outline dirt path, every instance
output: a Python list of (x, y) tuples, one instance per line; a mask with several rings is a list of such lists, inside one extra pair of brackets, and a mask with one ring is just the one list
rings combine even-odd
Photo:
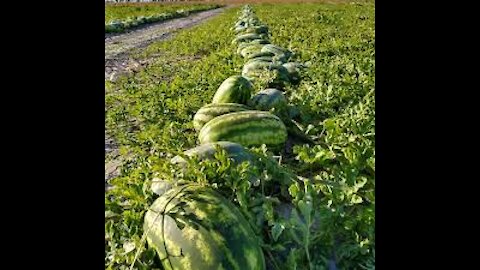
[[(161, 55), (154, 55), (146, 59), (136, 60), (130, 57), (131, 52), (145, 47), (154, 42), (165, 40), (173, 36), (174, 32), (181, 29), (192, 27), (224, 11), (228, 7), (224, 7), (193, 14), (187, 17), (174, 19), (169, 21), (150, 24), (125, 33), (117, 34), (105, 34), (105, 80), (114, 81), (120, 75), (127, 74), (141, 69)], [(119, 175), (120, 171), (120, 167), (122, 163), (118, 151), (119, 145), (116, 144), (113, 138), (105, 131), (105, 189), (111, 188), (107, 181)]]
[(196, 13), (184, 18), (179, 18), (162, 22), (150, 24), (122, 34), (105, 34), (105, 80), (114, 80), (119, 75), (130, 71), (137, 70), (149, 63), (151, 59), (146, 59), (139, 61), (131, 60), (128, 55), (131, 50), (143, 48), (156, 41), (164, 40), (172, 36), (172, 33), (178, 30), (194, 26), (224, 11), (226, 7)]

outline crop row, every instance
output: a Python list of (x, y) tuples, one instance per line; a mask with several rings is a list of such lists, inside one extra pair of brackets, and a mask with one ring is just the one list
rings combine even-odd
[[(175, 202), (165, 216), (180, 220), (177, 228), (192, 228), (190, 214), (210, 216), (207, 211), (219, 212), (226, 224), (216, 218), (202, 219), (201, 224), (217, 225), (222, 229), (232, 222), (228, 215), (243, 216), (245, 220), (236, 220), (237, 230), (244, 230), (247, 221), (261, 245), (267, 269), (325, 269), (331, 259), (342, 269), (370, 268), (374, 259), (374, 198), (373, 194), (375, 162), (374, 141), (374, 82), (372, 57), (371, 6), (310, 4), (304, 7), (293, 5), (257, 5), (258, 14), (268, 23), (268, 35), (261, 38), (276, 44), (287, 45), (294, 61), (308, 61), (309, 67), (298, 74), (299, 83), (291, 83), (289, 72), (281, 74), (278, 69), (259, 69), (258, 75), (247, 79), (256, 91), (239, 104), (219, 105), (214, 101), (230, 95), (216, 95), (227, 73), (236, 78), (250, 60), (234, 54), (242, 42), (229, 45), (227, 40), (236, 39), (244, 33), (234, 36), (226, 31), (226, 24), (233, 24), (232, 11), (196, 29), (179, 33), (175, 40), (148, 47), (144, 53), (166, 52), (165, 58), (132, 78), (121, 80), (113, 86), (120, 88), (121, 92), (107, 95), (107, 103), (114, 106), (107, 113), (108, 126), (115, 127), (115, 137), (124, 145), (130, 156), (123, 166), (121, 177), (110, 181), (117, 187), (106, 194), (106, 206), (109, 212), (106, 227), (106, 266), (121, 269), (135, 261), (135, 268), (162, 268), (155, 245), (144, 248), (140, 238), (147, 230), (142, 229), (146, 209), (161, 210), (163, 206), (155, 196), (150, 195), (150, 183), (154, 192)], [(199, 132), (213, 119), (208, 119), (215, 110), (245, 109), (263, 111), (263, 115), (273, 115), (285, 122), (278, 114), (282, 109), (265, 110), (254, 108), (254, 96), (268, 89), (277, 89), (288, 102), (287, 116), (296, 119), (299, 127), (316, 145), (296, 145), (290, 151), (282, 152), (282, 144), (249, 148), (234, 142), (203, 142), (198, 147)], [(167, 242), (171, 259), (186, 253), (175, 242)], [(236, 248), (229, 248), (227, 252), (204, 252), (216, 260), (226, 253), (240, 260)], [(256, 244), (247, 239), (241, 246), (244, 251), (255, 250)], [(231, 211), (209, 210), (208, 205), (228, 205)], [(125, 129), (133, 116), (140, 127), (135, 130)], [(241, 234), (225, 230), (226, 240)], [(190, 245), (205, 243), (212, 247), (214, 240), (197, 241)], [(268, 104), (269, 98), (261, 99), (258, 95), (256, 100)], [(245, 125), (247, 132), (260, 132)], [(183, 153), (176, 151), (186, 147), (191, 149)], [(156, 215), (150, 213), (148, 219), (151, 223)], [(171, 153), (179, 155), (170, 161)], [(215, 124), (214, 130), (224, 130)], [(261, 142), (262, 138), (249, 136)], [(202, 199), (210, 202), (202, 205)]]
[[(150, 208), (145, 217), (145, 226), (146, 238), (150, 246), (155, 247), (165, 269), (194, 269), (211, 269), (219, 267), (223, 269), (267, 269), (265, 259), (260, 243), (267, 241), (257, 239), (247, 217), (243, 217), (240, 209), (211, 189), (194, 182), (183, 182), (179, 184), (174, 182), (157, 180), (152, 185), (152, 189), (160, 196)], [(201, 145), (185, 152), (183, 156), (202, 160), (214, 158), (217, 151), (222, 151), (238, 165), (243, 162), (252, 165), (253, 155), (243, 146), (276, 145), (283, 145), (287, 138), (287, 130), (283, 121), (288, 121), (287, 102), (280, 91), (272, 88), (260, 91), (252, 97), (254, 88), (250, 81), (263, 76), (259, 73), (272, 71), (271, 66), (259, 66), (248, 70), (249, 77), (235, 75), (228, 78), (220, 85), (211, 103), (201, 108), (194, 117), (194, 125), (199, 133), (199, 141)], [(233, 41), (246, 49), (249, 45), (268, 44), (268, 27), (262, 25), (248, 4), (244, 9), (239, 21), (241, 29), (237, 28), (237, 38)], [(272, 58), (260, 60), (273, 65), (280, 59), (288, 60), (287, 50), (273, 45), (258, 46), (258, 57), (266, 56)], [(173, 158), (172, 163), (186, 166), (187, 162), (181, 155)], [(284, 79), (290, 81), (290, 73), (283, 67)], [(279, 84), (278, 78), (273, 78), (272, 83)], [(261, 51), (264, 46), (270, 51)], [(254, 31), (261, 31), (260, 35)]]
[[(145, 16), (146, 15), (141, 15), (137, 16), (135, 15), (129, 16), (125, 18), (116, 18), (105, 22), (105, 33), (122, 32), (128, 29), (134, 28), (148, 23), (159, 22), (182, 17), (186, 17), (194, 13), (204, 11), (221, 7), (221, 5), (204, 5), (182, 6), (178, 6), (171, 8), (166, 8), (162, 12)], [(138, 13), (132, 12), (133, 15)]]

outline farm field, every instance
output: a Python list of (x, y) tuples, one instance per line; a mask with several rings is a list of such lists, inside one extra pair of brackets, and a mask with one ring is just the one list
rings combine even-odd
[[(225, 257), (234, 266), (224, 269), (375, 269), (375, 5), (372, 0), (363, 2), (254, 4), (234, 6), (203, 23), (180, 31), (171, 39), (153, 43), (129, 56), (135, 59), (151, 59), (146, 67), (134, 73), (106, 83), (106, 130), (119, 146), (119, 155), (123, 157), (119, 176), (108, 180), (105, 195), (105, 269), (167, 269), (179, 258), (188, 258), (191, 246), (173, 246), (167, 250), (166, 256), (160, 256), (154, 246), (149, 225), (155, 224), (150, 208), (172, 195), (169, 186), (185, 197), (179, 204), (192, 208), (196, 204), (186, 199), (195, 196), (229, 205), (226, 209), (234, 209), (245, 219), (235, 223), (243, 231), (252, 229), (249, 236), (252, 240), (239, 243), (241, 251), (251, 251), (254, 259), (263, 258), (266, 266), (247, 267), (234, 261), (238, 256), (234, 249), (209, 251), (208, 244), (212, 241), (193, 234), (190, 243), (206, 255), (191, 262), (198, 266), (204, 261)], [(253, 74), (245, 67), (249, 57), (256, 53), (238, 49), (253, 35), (240, 38), (235, 32), (241, 15), (251, 18), (255, 17), (268, 28), (268, 34), (261, 38), (289, 51), (280, 53), (286, 62), (298, 63), (296, 80), (288, 73), (289, 82), (282, 83), (283, 69), (277, 67), (275, 72)], [(289, 135), (283, 143), (270, 143), (282, 139), (283, 129), (274, 116), (265, 117), (248, 111), (262, 102), (262, 98), (238, 97), (217, 94), (217, 90), (227, 78), (240, 75), (251, 78), (252, 95), (272, 87), (280, 89), (288, 105), (270, 111), (284, 122)], [(233, 112), (251, 119), (256, 117), (269, 126), (269, 134), (252, 122), (241, 122), (234, 130), (238, 118), (221, 118), (224, 122), (231, 121), (233, 125), (223, 125), (219, 119), (199, 124), (196, 114), (202, 107), (205, 114), (216, 112), (203, 106), (219, 99), (244, 98), (247, 112)], [(248, 155), (247, 162), (239, 162), (226, 150), (218, 149), (212, 160), (186, 156), (184, 152), (217, 137), (241, 141), (247, 150), (233, 149), (235, 155)], [(198, 227), (202, 220), (190, 221), (185, 212), (172, 207), (170, 216), (175, 217), (180, 228)], [(203, 217), (211, 208), (198, 206), (191, 214)], [(219, 224), (226, 224), (225, 217), (219, 214), (206, 219)], [(172, 157), (182, 156), (186, 162), (181, 166), (172, 163)], [(270, 57), (267, 50), (256, 57)], [(192, 194), (177, 190), (192, 190)], [(262, 139), (269, 145), (261, 145)], [(217, 195), (224, 199), (216, 200)]]
[(127, 29), (154, 22), (159, 22), (175, 18), (185, 17), (193, 13), (213, 9), (222, 6), (218, 4), (212, 4), (173, 2), (169, 3), (162, 4), (156, 3), (109, 3), (105, 5), (105, 30), (107, 33), (114, 32), (122, 32)]

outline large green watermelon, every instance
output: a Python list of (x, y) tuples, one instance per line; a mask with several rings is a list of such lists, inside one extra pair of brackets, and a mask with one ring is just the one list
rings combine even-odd
[(233, 42), (237, 44), (241, 43), (250, 42), (254, 40), (261, 39), (266, 39), (266, 34), (248, 33), (246, 34), (242, 34), (237, 36), (233, 41)]
[(105, 28), (106, 32), (122, 32), (124, 30), (125, 26), (124, 22), (117, 20), (115, 20), (106, 25)]
[(299, 83), (301, 78), (299, 72), (302, 67), (303, 69), (303, 65), (299, 63), (293, 62), (289, 62), (282, 65), (287, 69), (290, 81), (293, 83)]
[(235, 75), (226, 79), (220, 86), (217, 90), (213, 98), (212, 103), (234, 103), (245, 104), (251, 96), (253, 91), (253, 85), (245, 78), (241, 76)]
[[(184, 152), (184, 155), (191, 157), (195, 157), (201, 160), (209, 159), (213, 158), (218, 149), (222, 149), (225, 150), (229, 158), (232, 158), (235, 162), (240, 163), (246, 161), (251, 161), (252, 157), (250, 153), (240, 144), (227, 141), (220, 141), (216, 142), (203, 144), (194, 148), (188, 150)], [(182, 165), (186, 163), (185, 159), (179, 156), (175, 156), (171, 161), (173, 164), (177, 164)]]
[(122, 23), (124, 23), (124, 27), (127, 28), (131, 28), (137, 25), (135, 24), (137, 23), (135, 19), (129, 18), (128, 18)]
[(254, 58), (245, 64), (242, 70), (242, 75), (249, 80), (254, 81), (259, 78), (265, 75), (270, 77), (271, 81), (269, 85), (272, 87), (279, 86), (283, 86), (284, 84), (289, 82), (289, 78), (287, 69), (281, 65), (275, 62), (267, 61), (261, 61), (260, 59)]
[(274, 53), (278, 55), (280, 54), (284, 54), (288, 57), (287, 58), (291, 56), (292, 52), (284, 48), (273, 44), (268, 44), (270, 45), (266, 46), (263, 48), (262, 49), (263, 52), (270, 52)]
[(285, 122), (289, 122), (289, 113), (288, 102), (282, 92), (276, 89), (270, 88), (258, 92), (249, 100), (248, 105), (253, 108), (257, 110), (265, 111), (269, 111), (276, 115)]
[(267, 52), (274, 53), (276, 58), (280, 59), (280, 61), (284, 63), (288, 61), (292, 54), (292, 52), (284, 48), (277, 46), (273, 44), (269, 44), (261, 48), (263, 49), (260, 51), (263, 52)]
[(236, 35), (237, 34), (245, 34), (249, 33), (264, 34), (268, 34), (268, 27), (264, 25), (261, 25), (259, 26), (243, 27), (239, 27), (235, 28)]
[[(272, 57), (272, 59), (275, 55), (275, 54), (270, 52), (266, 52), (256, 51), (256, 52), (249, 54), (245, 57), (249, 60), (260, 57)], [(263, 47), (265, 45), (262, 45), (262, 49)]]
[[(171, 163), (177, 165), (179, 170), (185, 172), (187, 162), (184, 158), (184, 156), (189, 157), (194, 157), (200, 160), (213, 159), (215, 155), (220, 149), (226, 151), (227, 157), (232, 159), (235, 164), (239, 164), (243, 162), (252, 162), (254, 158), (250, 152), (245, 148), (241, 145), (236, 143), (225, 141), (218, 141), (218, 142), (202, 144), (202, 145), (192, 148), (183, 152), (183, 156), (178, 155), (171, 159)], [(151, 188), (154, 193), (161, 195), (167, 191), (172, 188), (172, 182), (157, 178), (152, 179)]]
[(253, 230), (237, 208), (215, 191), (195, 184), (191, 184), (174, 188), (166, 192), (156, 200), (145, 215), (144, 231), (146, 232), (148, 244), (156, 249), (165, 270), (211, 270), (215, 269), (234, 270), (262, 270), (266, 269), (264, 256), (258, 240)]
[(193, 124), (196, 131), (200, 131), (204, 124), (216, 117), (224, 114), (239, 111), (243, 111), (251, 109), (243, 104), (233, 103), (215, 103), (213, 104), (208, 104), (199, 109), (195, 115), (193, 120)]
[(136, 19), (142, 24), (148, 23), (148, 20), (146, 16), (140, 16)]
[(237, 48), (237, 52), (239, 55), (241, 51), (246, 47), (257, 44), (271, 44), (269, 43), (271, 42), (266, 39), (256, 39), (249, 42), (244, 42), (239, 44)]
[(245, 58), (247, 58), (251, 55), (254, 54), (258, 54), (260, 53), (262, 48), (263, 48), (264, 44), (254, 44), (247, 46), (243, 48), (240, 52), (240, 55)]
[(238, 143), (247, 146), (258, 146), (263, 144), (275, 146), (285, 143), (287, 136), (287, 131), (285, 126), (281, 119), (271, 113), (262, 111), (251, 110), (249, 111), (234, 112), (216, 117), (205, 124), (199, 133), (199, 140), (201, 144), (205, 143), (221, 141), (229, 141)]

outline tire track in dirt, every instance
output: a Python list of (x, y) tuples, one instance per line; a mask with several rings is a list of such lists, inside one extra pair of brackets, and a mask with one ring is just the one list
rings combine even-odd
[[(157, 53), (146, 59), (135, 60), (129, 55), (135, 51), (146, 47), (152, 43), (165, 40), (172, 37), (175, 31), (195, 26), (221, 13), (231, 6), (227, 6), (221, 8), (195, 13), (187, 17), (174, 19), (168, 21), (150, 24), (121, 34), (105, 34), (105, 81), (115, 81), (121, 75), (129, 74), (141, 69), (162, 55)], [(105, 189), (112, 188), (107, 181), (120, 175), (120, 168), (122, 161), (119, 152), (119, 146), (106, 130), (105, 133)], [(105, 93), (107, 96), (107, 89)]]

